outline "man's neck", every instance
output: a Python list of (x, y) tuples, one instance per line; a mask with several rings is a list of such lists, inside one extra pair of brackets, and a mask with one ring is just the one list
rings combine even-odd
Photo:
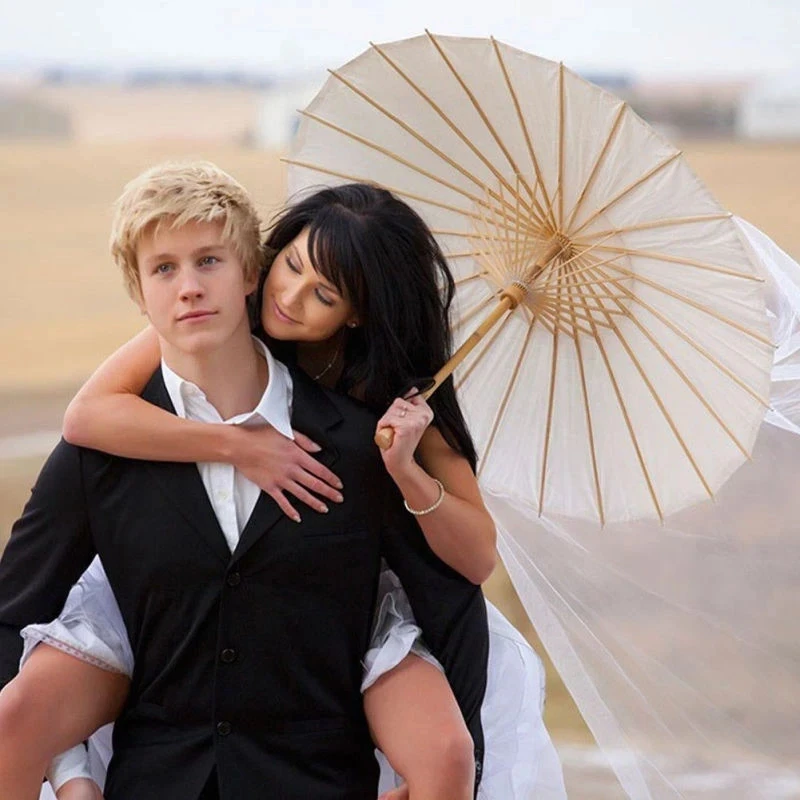
[(162, 341), (162, 356), (165, 362), (178, 376), (198, 386), (224, 420), (253, 410), (258, 404), (266, 388), (269, 378), (266, 361), (257, 351), (249, 331), (245, 330), (244, 335), (236, 334), (225, 345), (211, 352), (192, 354), (178, 351)]

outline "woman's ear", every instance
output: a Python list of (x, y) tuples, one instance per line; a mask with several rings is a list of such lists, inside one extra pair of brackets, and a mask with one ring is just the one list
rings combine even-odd
[(346, 325), (349, 328), (353, 329), (359, 326), (360, 322), (358, 318), (354, 316), (347, 320)]

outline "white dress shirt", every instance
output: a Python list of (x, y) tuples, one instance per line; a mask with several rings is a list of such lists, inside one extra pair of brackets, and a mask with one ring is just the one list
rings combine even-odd
[[(178, 416), (207, 423), (222, 423), (247, 426), (270, 425), (286, 437), (293, 439), (290, 417), (292, 394), (291, 376), (286, 366), (276, 360), (261, 341), (254, 338), (257, 349), (265, 358), (268, 369), (268, 382), (261, 399), (253, 410), (224, 420), (199, 387), (179, 376), (162, 360), (162, 372), (166, 388)], [(230, 464), (213, 462), (198, 462), (197, 466), (204, 486), (229, 547), (232, 553), (259, 497), (260, 488)]]

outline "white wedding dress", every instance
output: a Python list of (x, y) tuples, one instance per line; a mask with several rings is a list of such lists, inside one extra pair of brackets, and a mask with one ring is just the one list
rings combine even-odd
[[(481, 800), (566, 800), (561, 765), (542, 718), (544, 699), (544, 671), (541, 661), (522, 636), (491, 603), (487, 603), (490, 637), (487, 691), (482, 711), (485, 745), (482, 783), (477, 797)], [(96, 558), (70, 593), (61, 615), (51, 623), (28, 626), (22, 633), (24, 639), (23, 664), (35, 646), (42, 642), (102, 668), (128, 675), (133, 671), (133, 656), (119, 609), (100, 561)], [(383, 570), (373, 636), (366, 658), (362, 691), (411, 652), (436, 663), (421, 641), (407, 598), (396, 576), (389, 570)], [(111, 726), (106, 726), (90, 738), (88, 757), (92, 774), (101, 786), (111, 754)], [(56, 787), (78, 772), (84, 774), (87, 755), (81, 746), (58, 758), (48, 774)], [(381, 792), (398, 785), (400, 780), (379, 752)], [(44, 785), (40, 800), (55, 798), (50, 787)]]

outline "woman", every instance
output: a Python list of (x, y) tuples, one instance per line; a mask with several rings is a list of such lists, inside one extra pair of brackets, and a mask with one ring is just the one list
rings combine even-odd
[[(254, 309), (258, 330), (279, 357), (295, 361), (311, 378), (354, 397), (383, 414), (377, 426), (394, 428), (394, 442), (382, 453), (384, 464), (416, 517), (432, 550), (447, 564), (477, 585), (493, 571), (495, 552), (495, 527), (484, 507), (474, 475), (476, 455), (449, 380), (427, 403), (408, 386), (421, 377), (433, 374), (449, 356), (448, 312), (455, 285), (433, 236), (415, 212), (388, 192), (364, 184), (321, 190), (286, 210), (271, 229), (266, 246), (275, 259), (263, 276)], [(269, 492), (289, 516), (300, 519), (296, 505), (285, 496), (286, 490), (315, 511), (325, 512), (323, 499), (337, 501), (336, 478), (308, 456), (317, 446), (299, 435), (294, 443), (272, 430), (250, 431), (177, 419), (136, 397), (160, 361), (155, 337), (146, 330), (107, 361), (80, 392), (67, 413), (64, 435), (74, 443), (129, 457), (187, 461), (228, 461)], [(365, 660), (364, 704), (375, 742), (406, 782), (391, 797), (441, 797), (443, 753), (449, 754), (448, 797), (467, 799), (473, 792), (472, 744), (441, 669), (425, 646), (397, 578), (385, 572), (372, 646)], [(487, 750), (480, 796), (497, 800), (528, 796), (539, 787), (546, 796), (565, 797), (558, 764), (541, 722), (541, 665), (514, 630), (491, 608), (493, 634), (489, 682), (495, 689), (483, 711)], [(131, 672), (111, 597), (94, 609), (102, 592), (90, 584), (56, 624), (26, 629), (28, 651), (39, 640), (113, 670)], [(497, 712), (513, 696), (518, 719)], [(520, 749), (509, 754), (509, 737)], [(526, 730), (527, 745), (516, 740)]]

